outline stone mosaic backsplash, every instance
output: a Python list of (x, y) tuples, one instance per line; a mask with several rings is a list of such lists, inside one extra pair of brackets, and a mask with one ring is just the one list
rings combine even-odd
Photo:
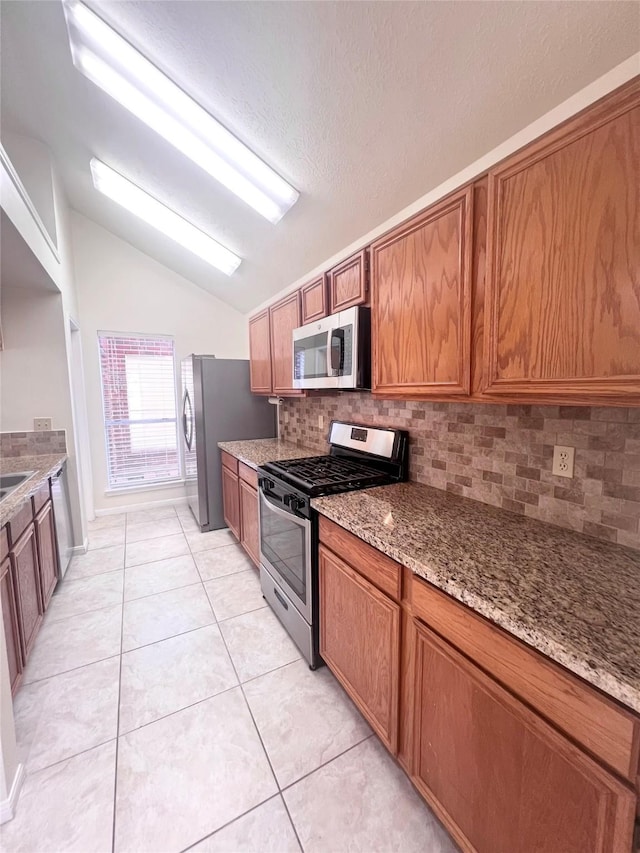
[(15, 457), (47, 454), (66, 453), (66, 430), (52, 430), (48, 431), (0, 432), (0, 457)]
[[(376, 400), (369, 393), (346, 392), (300, 399), (286, 399), (280, 406), (280, 438), (326, 452), (329, 423), (334, 419), (407, 429), (410, 435), (409, 479), (612, 542), (640, 549), (640, 408), (507, 405)], [(551, 474), (554, 444), (575, 447), (575, 468), (572, 480)]]

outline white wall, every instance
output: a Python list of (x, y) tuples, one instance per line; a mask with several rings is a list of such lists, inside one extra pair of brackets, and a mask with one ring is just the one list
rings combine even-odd
[(248, 358), (248, 329), (243, 315), (80, 214), (72, 210), (71, 225), (83, 352), (94, 490), (94, 504), (97, 512), (137, 504), (184, 498), (184, 486), (179, 486), (106, 495), (107, 478), (97, 332), (105, 331), (173, 335), (178, 359), (194, 352), (215, 354), (218, 358)]

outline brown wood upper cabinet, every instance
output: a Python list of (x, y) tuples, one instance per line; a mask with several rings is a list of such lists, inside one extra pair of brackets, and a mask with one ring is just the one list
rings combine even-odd
[(367, 302), (369, 285), (368, 270), (368, 259), (367, 250), (363, 249), (331, 269), (328, 274), (329, 284), (329, 296), (330, 314)]
[(328, 293), (328, 284), (326, 275), (322, 275), (300, 288), (301, 304), (301, 325), (323, 318), (329, 314)]
[(293, 330), (301, 325), (300, 300), (300, 291), (296, 291), (269, 307), (271, 330), (271, 342), (273, 389), (274, 394), (298, 395), (303, 393), (293, 389), (293, 353), (292, 334)]
[(383, 397), (468, 395), (470, 391), (471, 294), (473, 189), (469, 186), (453, 194), (395, 229), (371, 245), (373, 367), (372, 376), (373, 393)]
[(492, 395), (516, 395), (521, 398), (590, 396), (617, 397), (620, 403), (640, 395), (640, 77), (625, 86), (489, 171), (488, 206), (488, 244), (484, 344), (487, 391)]
[(272, 394), (272, 371), (269, 309), (266, 309), (249, 320), (250, 371), (250, 387), (252, 392), (258, 394)]

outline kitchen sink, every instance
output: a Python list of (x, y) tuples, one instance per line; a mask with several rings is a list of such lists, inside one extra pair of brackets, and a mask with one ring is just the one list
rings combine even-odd
[(4, 474), (0, 475), (0, 501), (6, 497), (14, 490), (32, 476), (35, 472), (31, 471), (8, 474)]

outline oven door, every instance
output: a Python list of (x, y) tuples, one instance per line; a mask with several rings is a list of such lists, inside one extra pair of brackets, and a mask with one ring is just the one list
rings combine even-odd
[(260, 489), (260, 563), (282, 587), (296, 608), (308, 623), (312, 622), (312, 585), (311, 520), (296, 515), (281, 505), (277, 504)]
[(293, 387), (301, 389), (328, 388), (337, 388), (339, 383), (338, 371), (332, 365), (336, 358), (332, 357), (333, 327), (336, 322), (336, 317), (328, 317), (316, 322), (298, 328), (293, 331)]

